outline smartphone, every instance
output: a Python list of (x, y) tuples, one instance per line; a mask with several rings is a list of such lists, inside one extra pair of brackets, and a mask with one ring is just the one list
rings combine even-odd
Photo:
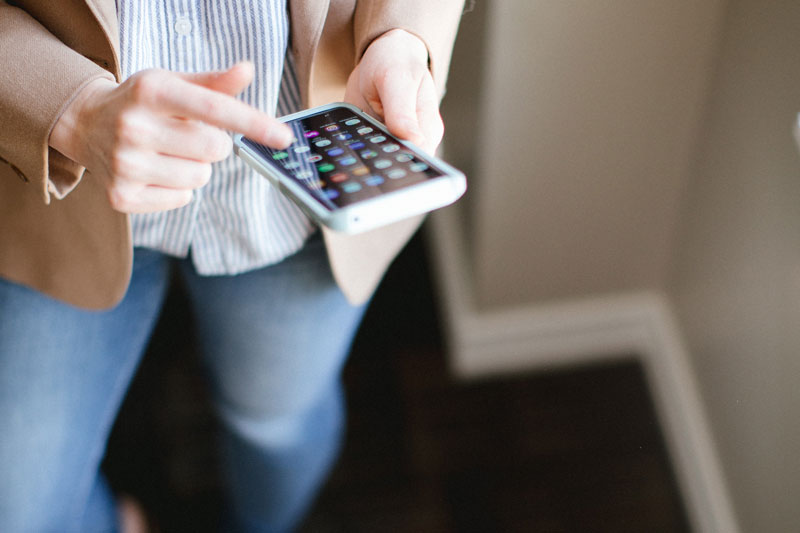
[(359, 233), (416, 215), (428, 212), (455, 202), (466, 191), (466, 180), (463, 174), (446, 163), (388, 132), (386, 126), (354, 106), (344, 103), (334, 103), (293, 114), (280, 118), (294, 131), (294, 141), (288, 148), (281, 150), (269, 148), (241, 135), (235, 135), (234, 152), (294, 202), (315, 222), (344, 233)]

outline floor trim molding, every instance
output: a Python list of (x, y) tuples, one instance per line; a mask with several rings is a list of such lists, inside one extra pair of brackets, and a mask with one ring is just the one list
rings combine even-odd
[(549, 368), (629, 356), (641, 360), (691, 524), (695, 531), (703, 533), (735, 533), (740, 532), (688, 352), (667, 296), (656, 291), (639, 292), (513, 308), (480, 310), (471, 291), (468, 255), (460, 231), (458, 208), (452, 207), (431, 215), (427, 228), (442, 310), (451, 371), (461, 379), (477, 379), (492, 375)]

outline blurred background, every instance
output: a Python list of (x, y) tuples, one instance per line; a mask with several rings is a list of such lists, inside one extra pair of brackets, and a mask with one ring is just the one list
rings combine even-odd
[[(800, 106), (800, 4), (789, 0), (496, 0), (479, 2), (463, 17), (443, 110), (447, 131), (442, 155), (470, 177), (469, 192), (457, 205), (433, 215), (390, 270), (361, 327), (345, 374), (351, 411), (345, 452), (304, 528), (308, 531), (794, 531), (800, 521), (800, 415), (800, 160), (792, 131)], [(176, 288), (117, 424), (105, 466), (114, 485), (140, 497), (165, 531), (209, 531), (216, 517), (219, 486), (213, 460), (214, 421), (208, 410), (182, 293)]]

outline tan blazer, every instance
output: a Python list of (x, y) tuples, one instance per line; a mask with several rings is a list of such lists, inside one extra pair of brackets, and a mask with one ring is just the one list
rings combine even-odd
[[(119, 39), (114, 0), (0, 0), (0, 275), (77, 306), (92, 309), (110, 308), (123, 297), (131, 277), (132, 247), (128, 216), (112, 210), (102, 189), (84, 169), (47, 146), (52, 127), (78, 91), (96, 77), (119, 78)], [(464, 0), (289, 0), (292, 42), (304, 104), (309, 106), (342, 99), (347, 76), (370, 42), (389, 29), (402, 28), (421, 37), (428, 47), (434, 78), (442, 95), (452, 47)], [(363, 302), (371, 295), (392, 260), (419, 225), (418, 218), (353, 237), (324, 231), (330, 263), (338, 284), (352, 302)]]

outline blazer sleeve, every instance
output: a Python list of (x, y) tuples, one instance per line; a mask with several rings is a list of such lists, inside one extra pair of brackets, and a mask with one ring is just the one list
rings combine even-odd
[(363, 0), (357, 2), (354, 18), (354, 27), (356, 62), (360, 59), (366, 49), (372, 41), (384, 33), (393, 29), (403, 29), (421, 38), (428, 48), (431, 73), (440, 95), (443, 96), (455, 37), (464, 7), (464, 0)]
[(52, 128), (67, 106), (85, 85), (96, 78), (103, 77), (113, 80), (114, 76), (105, 69), (79, 54), (59, 40), (25, 10), (12, 6), (4, 0), (0, 0), (0, 90), (0, 165), (9, 165), (20, 179), (37, 189), (45, 203), (49, 203), (51, 193), (59, 199), (67, 194), (79, 181), (85, 169), (49, 147), (49, 138)]

